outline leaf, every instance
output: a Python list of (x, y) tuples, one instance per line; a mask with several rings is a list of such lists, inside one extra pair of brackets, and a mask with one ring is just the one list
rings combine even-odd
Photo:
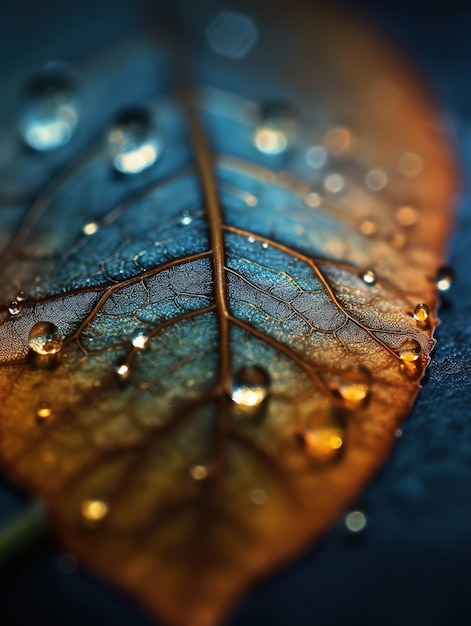
[[(434, 112), (406, 72), (364, 31), (333, 13), (300, 14), (278, 22), (276, 5), (271, 26), (254, 12), (259, 40), (240, 63), (210, 51), (216, 31), (232, 14), (198, 17), (209, 26), (205, 47), (195, 43), (194, 77), (211, 85), (194, 92), (168, 85), (174, 68), (159, 44), (144, 40), (83, 62), (78, 91), (68, 81), (43, 92), (35, 85), (20, 116), (22, 136), (34, 150), (21, 147), (13, 123), (5, 125), (6, 156), (2, 166), (2, 301), (0, 335), (1, 378), (0, 455), (4, 469), (46, 502), (59, 537), (82, 559), (136, 595), (152, 612), (175, 624), (207, 625), (218, 622), (244, 588), (301, 549), (335, 519), (383, 461), (416, 394), (433, 344), (437, 299), (434, 275), (442, 262), (454, 176), (447, 143)], [(59, 134), (27, 134), (38, 129), (38, 99), (46, 94), (60, 118)], [(287, 53), (273, 73), (266, 63), (274, 44)], [(238, 94), (220, 90), (229, 74)], [(53, 150), (37, 149), (56, 138), (65, 140)], [(119, 113), (134, 102), (141, 107)], [(196, 40), (204, 30), (194, 25)]]

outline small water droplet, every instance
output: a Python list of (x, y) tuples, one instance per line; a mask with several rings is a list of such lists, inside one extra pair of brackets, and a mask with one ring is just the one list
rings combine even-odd
[(454, 275), (453, 270), (449, 267), (443, 267), (438, 270), (437, 274), (437, 278), (436, 280), (439, 291), (444, 292), (448, 291), (452, 285), (454, 279)]
[(377, 279), (376, 275), (374, 271), (370, 269), (369, 269), (365, 271), (364, 272), (361, 277), (364, 283), (368, 285), (373, 285), (375, 284)]
[(408, 205), (403, 205), (397, 210), (396, 217), (397, 221), (400, 225), (404, 227), (408, 227), (412, 226), (418, 222), (419, 216), (418, 212), (416, 208)]
[(148, 111), (138, 108), (133, 108), (122, 113), (116, 120), (107, 135), (107, 148), (115, 169), (121, 173), (128, 175), (137, 174), (149, 168), (155, 163), (161, 152), (161, 140), (155, 123)]
[(398, 169), (400, 173), (404, 176), (408, 178), (413, 178), (417, 176), (422, 171), (423, 167), (423, 162), (421, 156), (413, 152), (404, 152), (400, 157), (398, 161)]
[(250, 243), (254, 243), (256, 241), (255, 238), (256, 237), (250, 236), (247, 239), (247, 241)]
[(337, 193), (341, 192), (344, 188), (345, 182), (343, 176), (337, 173), (332, 173), (327, 176), (324, 181), (324, 186), (327, 191), (331, 193)]
[(370, 236), (376, 233), (377, 229), (376, 223), (372, 220), (370, 219), (366, 219), (361, 222), (360, 227), (360, 232), (366, 236)]
[(324, 138), (324, 145), (330, 153), (335, 155), (339, 155), (347, 151), (350, 146), (351, 142), (351, 137), (350, 133), (347, 128), (340, 127), (336, 127), (329, 130), (326, 134)]
[(181, 217), (180, 219), (180, 223), (183, 225), (188, 225), (192, 223), (193, 219), (193, 217), (187, 212), (189, 211), (185, 211)]
[(253, 207), (257, 206), (258, 202), (258, 201), (257, 197), (251, 194), (246, 194), (245, 197), (245, 201), (247, 205)]
[(43, 152), (56, 149), (68, 143), (72, 136), (78, 121), (78, 111), (74, 96), (74, 90), (70, 78), (65, 71), (55, 64), (34, 79), (29, 86), (24, 107), (19, 122), (19, 131), (26, 144), (32, 149)]
[(264, 242), (262, 244), (262, 248), (264, 249), (268, 249), (269, 246), (268, 243)]
[(307, 164), (314, 169), (320, 169), (326, 164), (327, 158), (327, 153), (324, 147), (316, 145), (309, 148), (308, 149), (305, 156)]
[(259, 506), (263, 506), (269, 502), (269, 497), (267, 492), (264, 489), (258, 488), (251, 491), (250, 496), (250, 500), (254, 505)]
[(27, 296), (25, 291), (21, 290), (17, 292), (16, 301), (18, 302), (22, 302), (27, 300)]
[(99, 229), (99, 225), (95, 222), (92, 221), (84, 225), (82, 231), (86, 236), (90, 236), (96, 233)]
[(10, 314), (10, 315), (15, 316), (19, 314), (21, 310), (21, 308), (18, 302), (17, 301), (13, 301), (9, 303), (8, 310)]
[(270, 104), (263, 107), (260, 112), (260, 122), (254, 133), (253, 138), (254, 144), (261, 153), (272, 155), (277, 155), (283, 153), (287, 148), (294, 129), (294, 117), (290, 109), (282, 105)]
[(399, 233), (394, 233), (390, 239), (390, 242), (393, 248), (397, 249), (401, 249), (405, 247), (407, 240), (405, 236), (403, 234)]
[(403, 431), (399, 428), (394, 431), (395, 438), (401, 438), (403, 435)]
[(343, 430), (337, 427), (329, 426), (320, 426), (320, 427), (308, 429), (301, 435), (301, 440), (310, 458), (316, 462), (321, 463), (326, 463), (336, 458), (340, 452), (344, 442), (344, 435)]
[(430, 313), (430, 309), (427, 304), (420, 303), (415, 306), (413, 315), (414, 319), (421, 324), (425, 324), (428, 321)]
[(28, 347), (39, 355), (48, 356), (55, 355), (61, 350), (63, 343), (63, 338), (56, 325), (50, 322), (39, 322), (31, 328), (28, 338)]
[(128, 378), (130, 373), (130, 370), (127, 364), (121, 364), (116, 366), (115, 370), (120, 379), (124, 380)]
[(47, 403), (43, 402), (38, 407), (36, 413), (36, 418), (38, 423), (43, 423), (47, 421), (51, 416), (52, 415), (52, 411), (50, 407)]
[(367, 523), (367, 519), (364, 513), (360, 511), (355, 510), (348, 513), (345, 518), (345, 525), (348, 530), (353, 533), (359, 533), (365, 530)]
[(262, 368), (258, 366), (247, 366), (240, 368), (234, 375), (232, 385), (231, 399), (239, 410), (240, 409), (244, 414), (252, 414), (258, 411), (268, 397), (270, 385), (270, 381), (268, 373)]
[(348, 405), (356, 408), (367, 401), (370, 389), (369, 383), (370, 381), (370, 373), (365, 369), (360, 367), (347, 370), (339, 375), (332, 378), (331, 383), (332, 388)]
[(142, 350), (146, 348), (149, 339), (147, 335), (143, 334), (139, 334), (132, 339), (132, 345), (137, 349)]
[(204, 480), (208, 477), (209, 473), (208, 469), (206, 466), (202, 465), (197, 465), (193, 467), (192, 467), (189, 472), (191, 477), (195, 480), (200, 481)]
[(320, 206), (322, 202), (322, 198), (321, 197), (318, 193), (314, 192), (309, 192), (304, 198), (304, 202), (309, 206), (313, 208), (316, 208)]
[(87, 499), (82, 502), (80, 509), (81, 518), (83, 526), (87, 528), (95, 528), (105, 519), (109, 512), (109, 506), (104, 500), (98, 499)]
[(386, 174), (381, 168), (375, 168), (368, 171), (365, 177), (365, 183), (367, 187), (370, 191), (376, 192), (380, 191), (385, 188), (388, 182), (388, 178)]
[(398, 350), (398, 354), (400, 359), (405, 362), (412, 362), (417, 361), (419, 357), (421, 352), (421, 348), (420, 344), (417, 340), (413, 339), (408, 339), (403, 342), (400, 346)]

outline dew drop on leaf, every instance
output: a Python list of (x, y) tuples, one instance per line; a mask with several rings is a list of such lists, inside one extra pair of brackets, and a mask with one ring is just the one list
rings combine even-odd
[(376, 274), (373, 270), (369, 269), (362, 274), (362, 279), (365, 284), (369, 285), (373, 285), (376, 283), (377, 277), (376, 279)]
[(44, 356), (55, 355), (61, 350), (63, 343), (63, 338), (57, 327), (53, 323), (47, 322), (39, 322), (33, 326), (29, 333), (28, 340), (28, 345), (31, 350), (40, 355)]
[(414, 319), (420, 324), (425, 324), (428, 322), (430, 314), (430, 309), (428, 305), (424, 303), (418, 303), (415, 308), (413, 315)]
[(11, 316), (16, 316), (21, 312), (21, 308), (18, 302), (16, 301), (12, 301), (8, 306), (8, 310)]
[(83, 527), (89, 529), (93, 529), (99, 526), (105, 519), (109, 512), (109, 506), (104, 500), (98, 499), (86, 499), (81, 503), (80, 514)]
[(302, 436), (302, 441), (307, 453), (311, 459), (317, 463), (326, 463), (332, 461), (340, 454), (344, 441), (344, 434), (343, 430), (337, 427), (327, 426), (323, 426), (306, 430)]
[(149, 112), (144, 109), (136, 108), (125, 111), (119, 115), (108, 132), (107, 139), (107, 148), (114, 167), (119, 173), (130, 175), (138, 174), (151, 167), (159, 157), (162, 147), (157, 127)]
[(421, 348), (420, 344), (417, 340), (413, 339), (408, 339), (401, 344), (398, 350), (398, 354), (400, 359), (405, 362), (412, 362), (417, 361), (419, 357), (421, 352)]
[(440, 292), (447, 292), (451, 287), (453, 283), (454, 277), (454, 272), (450, 267), (444, 266), (439, 269), (437, 273), (437, 286)]
[(265, 369), (258, 366), (246, 366), (238, 370), (234, 375), (232, 385), (231, 398), (236, 407), (246, 414), (252, 414), (257, 412), (266, 400), (268, 396), (270, 388), (270, 381), (269, 376)]

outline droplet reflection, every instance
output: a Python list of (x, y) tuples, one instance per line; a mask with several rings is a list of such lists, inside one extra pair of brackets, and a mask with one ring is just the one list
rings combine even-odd
[(161, 143), (157, 128), (150, 114), (144, 109), (136, 108), (124, 112), (118, 117), (108, 133), (107, 140), (108, 151), (115, 169), (123, 174), (132, 175), (137, 174), (149, 168), (155, 163), (161, 152)]
[(401, 344), (399, 348), (398, 353), (400, 359), (405, 362), (412, 362), (417, 361), (419, 357), (421, 352), (421, 348), (420, 344), (417, 340), (413, 339), (408, 339)]
[(256, 366), (248, 366), (240, 368), (234, 375), (232, 386), (231, 398), (237, 408), (245, 414), (250, 414), (257, 413), (267, 398), (269, 393), (270, 383), (269, 375), (263, 368)]
[(61, 350), (63, 343), (63, 338), (57, 326), (49, 322), (39, 322), (31, 328), (28, 338), (28, 345), (30, 349), (40, 355), (46, 356), (55, 355)]

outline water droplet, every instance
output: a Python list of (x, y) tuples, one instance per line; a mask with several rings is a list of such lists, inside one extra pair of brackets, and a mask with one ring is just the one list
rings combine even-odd
[(269, 502), (269, 497), (267, 492), (264, 489), (258, 488), (251, 491), (250, 496), (250, 500), (254, 505), (259, 506), (263, 506)]
[(43, 152), (56, 149), (68, 143), (72, 136), (78, 121), (78, 114), (77, 105), (74, 99), (73, 87), (67, 72), (57, 64), (54, 66), (49, 68), (33, 80), (29, 86), (24, 107), (19, 122), (19, 130), (24, 141), (32, 149)]
[(192, 467), (189, 472), (191, 477), (195, 480), (200, 481), (204, 480), (208, 477), (209, 473), (208, 469), (206, 466), (202, 465), (197, 465), (193, 467)]
[(418, 359), (415, 361), (401, 361), (400, 365), (400, 369), (405, 378), (412, 381), (415, 381), (421, 378), (424, 368), (423, 363)]
[(28, 345), (30, 349), (40, 355), (46, 356), (55, 355), (61, 350), (63, 343), (63, 338), (56, 325), (49, 322), (39, 322), (31, 328), (28, 338)]
[(396, 233), (391, 237), (390, 241), (391, 245), (396, 249), (400, 249), (404, 248), (407, 242), (407, 241), (406, 237), (402, 234), (400, 233)]
[(404, 227), (408, 227), (412, 226), (418, 222), (419, 216), (417, 209), (411, 206), (405, 205), (399, 208), (396, 214), (397, 221), (400, 225)]
[(420, 344), (417, 340), (413, 339), (408, 339), (401, 344), (399, 348), (398, 353), (400, 359), (405, 362), (412, 362), (417, 361), (419, 357), (421, 352), (421, 348)]
[(310, 458), (316, 462), (321, 463), (326, 463), (336, 458), (340, 452), (344, 442), (344, 435), (343, 430), (337, 427), (329, 426), (320, 426), (322, 427), (313, 428), (306, 430), (302, 435), (302, 442)]
[(417, 176), (422, 171), (423, 167), (423, 162), (421, 156), (413, 152), (404, 152), (400, 157), (398, 161), (398, 169), (400, 173), (404, 176), (408, 178), (413, 178)]
[(19, 314), (21, 310), (21, 308), (18, 302), (17, 301), (13, 301), (9, 303), (8, 310), (10, 314), (10, 315), (15, 316)]
[(146, 348), (149, 339), (147, 335), (143, 334), (139, 334), (132, 339), (132, 345), (137, 349), (141, 350)]
[(366, 516), (363, 512), (359, 511), (351, 511), (346, 515), (345, 520), (345, 525), (348, 530), (353, 533), (357, 533), (361, 532), (366, 528), (367, 522)]
[(149, 168), (155, 163), (161, 152), (161, 143), (158, 131), (154, 121), (151, 116), (145, 109), (133, 108), (122, 113), (108, 132), (107, 141), (108, 152), (116, 170), (124, 174), (130, 175), (137, 174)]
[(115, 370), (120, 379), (124, 380), (128, 378), (130, 373), (130, 370), (127, 364), (121, 364), (116, 366)]
[(250, 243), (254, 243), (256, 241), (255, 238), (256, 237), (250, 236), (247, 239), (247, 241)]
[(369, 190), (375, 192), (380, 191), (386, 187), (388, 180), (386, 173), (381, 169), (375, 168), (368, 171), (365, 178), (365, 183)]
[(403, 431), (399, 428), (394, 431), (395, 438), (401, 438), (403, 435)]
[(269, 246), (268, 243), (264, 242), (262, 244), (262, 248), (264, 249), (268, 249)]
[(193, 219), (191, 215), (189, 215), (188, 211), (185, 211), (181, 217), (180, 219), (180, 223), (183, 225), (188, 225), (192, 223)]
[(258, 204), (258, 200), (257, 199), (254, 195), (250, 194), (246, 194), (245, 197), (245, 201), (247, 205), (253, 207), (257, 205)]
[(51, 416), (52, 415), (52, 411), (50, 407), (47, 403), (43, 402), (38, 407), (36, 413), (37, 422), (39, 423), (43, 423), (48, 420)]
[(347, 151), (350, 146), (351, 141), (351, 137), (350, 132), (345, 128), (341, 127), (337, 127), (329, 130), (326, 134), (324, 138), (324, 145), (330, 153), (335, 155), (339, 155)]
[(332, 173), (325, 178), (324, 182), (324, 186), (327, 191), (331, 193), (337, 193), (341, 192), (344, 188), (345, 182), (343, 176), (337, 173)]
[(361, 277), (364, 283), (368, 285), (373, 285), (375, 284), (377, 279), (376, 275), (374, 271), (370, 269), (368, 269), (363, 273)]
[(316, 208), (320, 206), (322, 201), (321, 197), (318, 193), (312, 192), (311, 192), (304, 197), (305, 204), (313, 208)]
[(82, 502), (80, 510), (81, 518), (83, 526), (87, 528), (95, 528), (105, 519), (109, 512), (109, 506), (104, 500), (98, 499), (87, 499)]
[(421, 324), (425, 324), (428, 321), (430, 313), (430, 309), (427, 304), (420, 303), (415, 306), (413, 315), (414, 319)]
[(365, 368), (359, 367), (346, 370), (338, 375), (332, 376), (330, 380), (330, 388), (334, 391), (352, 408), (356, 408), (365, 402), (368, 397), (370, 389), (370, 374)]
[(372, 220), (370, 219), (366, 219), (361, 222), (360, 227), (360, 232), (366, 236), (370, 236), (376, 233), (377, 229), (376, 223)]
[(324, 147), (316, 145), (309, 148), (306, 152), (305, 158), (307, 163), (311, 168), (316, 169), (320, 169), (326, 164), (327, 158), (327, 153)]
[(261, 121), (254, 133), (253, 140), (258, 150), (264, 154), (275, 155), (283, 153), (287, 148), (294, 129), (294, 118), (291, 111), (286, 106), (273, 104), (262, 107), (261, 112)]
[(21, 290), (17, 292), (16, 301), (18, 302), (22, 302), (27, 300), (27, 296), (25, 292), (26, 291)]
[(99, 225), (95, 222), (92, 221), (84, 225), (82, 231), (86, 236), (90, 236), (96, 233), (99, 229)]
[(234, 403), (244, 414), (256, 412), (260, 409), (269, 394), (270, 382), (268, 373), (262, 368), (258, 366), (247, 366), (241, 368), (234, 374), (232, 386), (231, 398)]
[(452, 269), (448, 267), (443, 267), (438, 270), (437, 275), (437, 286), (440, 292), (444, 292), (448, 291), (452, 285), (454, 278), (454, 274)]

